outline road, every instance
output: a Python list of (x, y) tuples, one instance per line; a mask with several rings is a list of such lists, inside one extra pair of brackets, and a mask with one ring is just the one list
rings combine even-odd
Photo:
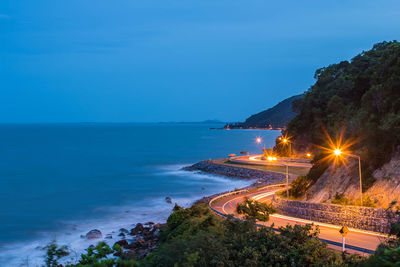
[(252, 155), (240, 156), (230, 157), (229, 160), (231, 162), (244, 164), (255, 165), (259, 165), (280, 166), (284, 166), (306, 168), (311, 168), (311, 164), (309, 159), (297, 158), (289, 158), (279, 157), (274, 160), (271, 160), (271, 161), (263, 159), (263, 155), (259, 154), (261, 155)]
[[(224, 215), (233, 214), (235, 217), (240, 218), (236, 211), (236, 205), (244, 200), (245, 197), (249, 197), (261, 202), (266, 202), (272, 198), (276, 191), (281, 190), (282, 186), (270, 186), (256, 191), (242, 191), (241, 193), (233, 195), (229, 195), (218, 198), (218, 197), (210, 202), (210, 206), (217, 214)], [(342, 237), (339, 232), (340, 226), (333, 225), (309, 221), (297, 218), (285, 216), (277, 214), (271, 214), (269, 222), (260, 222), (260, 224), (267, 226), (274, 224), (274, 229), (289, 224), (291, 225), (313, 223), (319, 225), (320, 231), (319, 238), (323, 241), (328, 243), (328, 247), (341, 251)], [(373, 252), (379, 244), (383, 241), (386, 236), (382, 234), (350, 228), (350, 232), (346, 235), (346, 251), (350, 253), (355, 253), (363, 255), (367, 255)]]

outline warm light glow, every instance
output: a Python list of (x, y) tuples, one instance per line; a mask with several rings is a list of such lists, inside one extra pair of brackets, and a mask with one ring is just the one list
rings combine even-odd
[(262, 141), (262, 138), (261, 137), (257, 137), (256, 140), (256, 141), (259, 145)]
[(285, 137), (283, 140), (284, 143), (287, 143), (288, 141)]
[(335, 155), (337, 156), (341, 155), (342, 151), (339, 149), (335, 149), (334, 152)]
[(311, 157), (311, 154), (309, 153), (306, 154), (307, 157)]
[(338, 164), (343, 164), (347, 168), (346, 162), (349, 155), (353, 152), (348, 149), (358, 142), (359, 142), (359, 139), (350, 138), (344, 141), (344, 127), (340, 132), (335, 138), (332, 138), (324, 128), (323, 129), (324, 133), (327, 138), (326, 145), (328, 146), (324, 146), (314, 145), (317, 147), (321, 148), (323, 153), (325, 156), (319, 160), (322, 162), (328, 161), (333, 161), (333, 165), (332, 172)]
[(274, 158), (270, 156), (269, 155), (267, 159), (270, 161), (274, 160), (272, 159)]
[(276, 161), (277, 159), (277, 157), (273, 157), (273, 160)]

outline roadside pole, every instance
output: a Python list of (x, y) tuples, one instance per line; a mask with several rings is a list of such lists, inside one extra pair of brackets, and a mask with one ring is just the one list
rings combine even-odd
[(347, 227), (345, 226), (343, 226), (339, 231), (339, 232), (342, 236), (342, 251), (344, 254), (345, 250), (345, 237), (349, 231)]
[(345, 236), (342, 236), (342, 251), (344, 254), (345, 250)]
[(286, 163), (286, 184), (287, 198), (289, 198), (289, 186), (288, 177), (289, 179), (288, 170), (288, 166)]

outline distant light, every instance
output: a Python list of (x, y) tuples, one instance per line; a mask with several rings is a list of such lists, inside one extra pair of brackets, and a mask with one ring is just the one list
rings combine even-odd
[(261, 137), (257, 137), (256, 140), (256, 141), (259, 145), (262, 141), (262, 138)]
[(268, 160), (271, 161), (273, 160), (273, 157), (269, 156), (268, 155)]
[(338, 156), (342, 154), (340, 153), (342, 153), (340, 149), (335, 149), (334, 152), (335, 155)]
[(306, 154), (307, 157), (311, 157), (311, 154), (309, 153)]
[(277, 157), (273, 157), (273, 160), (276, 161), (277, 159)]
[(283, 140), (284, 143), (287, 143), (288, 141), (285, 137)]

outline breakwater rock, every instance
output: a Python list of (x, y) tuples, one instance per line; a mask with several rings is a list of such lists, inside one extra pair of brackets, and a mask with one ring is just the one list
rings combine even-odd
[(183, 168), (184, 170), (189, 171), (201, 171), (207, 173), (236, 178), (246, 179), (251, 180), (257, 180), (256, 184), (259, 185), (270, 184), (280, 182), (286, 177), (283, 174), (260, 170), (234, 166), (218, 163), (212, 160), (205, 160), (207, 161), (202, 161), (190, 166)]

